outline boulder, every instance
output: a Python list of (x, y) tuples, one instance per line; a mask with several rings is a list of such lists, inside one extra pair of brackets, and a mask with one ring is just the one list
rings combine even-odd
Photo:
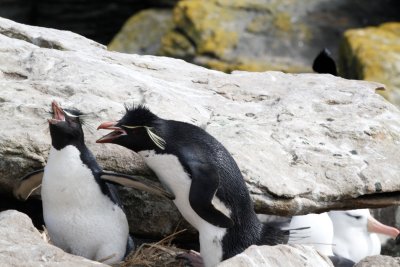
[(114, 51), (122, 51), (126, 53), (130, 53), (158, 55), (161, 47), (161, 40), (165, 33), (172, 28), (172, 11), (169, 9), (147, 9), (137, 13), (128, 20), (117, 35), (116, 35), (108, 46), (108, 49)]
[[(400, 206), (391, 206), (389, 207), (375, 209), (371, 210), (371, 215), (379, 221), (387, 225), (395, 227), (400, 229)], [(400, 246), (396, 245), (396, 241), (388, 236), (382, 235), (378, 235), (380, 239), (382, 244), (381, 249), (381, 255), (388, 255), (396, 257), (400, 257)]]
[(86, 267), (93, 266), (98, 267), (109, 266), (96, 262), (81, 257), (69, 254), (63, 251), (63, 250), (48, 243), (40, 232), (33, 226), (32, 222), (28, 216), (14, 210), (0, 211), (0, 258), (1, 266), (24, 266), (28, 267), (45, 266), (66, 266), (77, 266)]
[(383, 24), (377, 27), (370, 27), (357, 29), (353, 29), (346, 31), (341, 45), (340, 62), (340, 72), (343, 77), (354, 79), (360, 79), (380, 82), (385, 84), (388, 90), (381, 93), (391, 102), (400, 106), (400, 23), (394, 22)]
[[(312, 61), (321, 49), (326, 47), (333, 51), (336, 58), (338, 44), (342, 34), (346, 29), (385, 22), (399, 19), (398, 3), (394, 0), (375, 2), (341, 0), (329, 1), (324, 0), (288, 1), (254, 0), (189, 0), (178, 2), (173, 11), (174, 28), (163, 37), (161, 53), (167, 56), (182, 58), (191, 62), (211, 68), (229, 72), (233, 70), (261, 71), (268, 70), (279, 70), (289, 72), (311, 72)], [(144, 31), (139, 36), (146, 35)]]
[(400, 257), (400, 249), (399, 247), (393, 239), (388, 239), (387, 241), (382, 244), (381, 251), (381, 255), (387, 255), (393, 257)]
[[(85, 131), (87, 144), (96, 156), (103, 169), (141, 175), (157, 180), (136, 154), (120, 146), (95, 144), (95, 140), (106, 133), (93, 130), (103, 121), (120, 118), (124, 112), (124, 104), (143, 103), (161, 117), (192, 123), (206, 130), (224, 144), (236, 160), (246, 181), (258, 212), (284, 215), (302, 214), (330, 209), (376, 207), (398, 204), (400, 187), (400, 111), (375, 93), (375, 89), (383, 89), (383, 85), (372, 82), (349, 80), (329, 75), (309, 74), (286, 74), (279, 72), (252, 73), (238, 72), (227, 74), (193, 65), (180, 60), (163, 57), (131, 55), (107, 51), (105, 47), (71, 32), (22, 25), (6, 19), (0, 19), (0, 123), (3, 127), (0, 136), (0, 194), (9, 195), (16, 180), (27, 172), (45, 166), (50, 144), (50, 138), (46, 120), (53, 98), (65, 106), (76, 107), (88, 114)], [(180, 218), (172, 202), (129, 189), (132, 194), (145, 201), (137, 202), (128, 193), (124, 198), (129, 210), (136, 210), (132, 216), (142, 225), (130, 225), (133, 233), (148, 233), (148, 224), (158, 228), (158, 233), (175, 228)]]
[(233, 266), (238, 267), (257, 267), (261, 266), (266, 267), (296, 267), (300, 266), (309, 267), (333, 267), (332, 263), (327, 257), (320, 254), (315, 250), (308, 246), (294, 245), (278, 245), (276, 246), (251, 246), (242, 253), (220, 263), (217, 267), (229, 267)]
[(371, 256), (367, 257), (356, 264), (354, 267), (369, 267), (373, 266), (386, 267), (399, 267), (400, 265), (400, 258), (398, 257), (394, 257), (378, 255), (376, 256)]
[[(26, 24), (41, 26), (73, 31), (105, 44), (109, 42), (127, 19), (133, 14), (145, 8), (167, 8), (171, 9), (178, 0), (116, 0), (112, 1), (104, 0), (76, 0), (72, 1), (68, 0), (0, 0), (0, 17), (11, 19)], [(151, 33), (147, 30), (146, 34)]]

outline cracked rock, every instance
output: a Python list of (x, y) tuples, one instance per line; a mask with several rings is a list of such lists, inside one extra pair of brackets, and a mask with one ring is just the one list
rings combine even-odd
[(19, 266), (34, 267), (39, 266), (48, 267), (58, 265), (56, 266), (103, 267), (109, 266), (97, 262), (91, 261), (85, 258), (66, 253), (61, 249), (46, 242), (40, 233), (33, 225), (29, 217), (22, 213), (13, 210), (9, 210), (0, 213), (0, 261), (2, 266)]
[[(320, 74), (286, 74), (279, 72), (252, 73), (248, 72), (235, 72), (228, 74), (199, 67), (180, 60), (163, 57), (131, 55), (107, 51), (103, 46), (73, 33), (24, 25), (0, 18), (0, 123), (3, 127), (0, 134), (0, 194), (10, 194), (16, 180), (27, 172), (44, 166), (50, 146), (50, 137), (46, 120), (51, 101), (56, 100), (66, 107), (76, 107), (88, 114), (85, 131), (87, 143), (104, 169), (147, 176), (156, 180), (136, 154), (119, 146), (95, 144), (95, 140), (105, 133), (94, 130), (100, 122), (121, 117), (124, 112), (124, 104), (143, 103), (160, 117), (193, 123), (204, 128), (224, 144), (236, 160), (252, 193), (257, 211), (280, 215), (301, 214), (329, 209), (375, 207), (399, 204), (400, 178), (400, 111), (374, 92), (383, 84), (351, 80)], [(137, 204), (129, 194), (124, 194), (125, 203), (135, 211), (129, 214), (133, 233), (146, 233), (149, 224), (160, 232), (174, 229), (180, 218), (172, 203), (129, 190), (137, 197), (147, 199)], [(56, 44), (63, 49), (53, 49), (34, 44), (38, 38), (45, 43)]]

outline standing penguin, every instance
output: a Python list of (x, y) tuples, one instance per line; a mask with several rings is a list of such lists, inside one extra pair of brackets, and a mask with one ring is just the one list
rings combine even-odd
[(206, 267), (216, 266), (220, 262), (242, 252), (252, 244), (275, 244), (284, 242), (277, 237), (283, 238), (287, 232), (270, 225), (264, 226), (257, 218), (246, 184), (236, 163), (228, 151), (213, 137), (199, 127), (183, 122), (162, 119), (152, 113), (144, 106), (138, 106), (127, 110), (123, 118), (117, 122), (104, 122), (97, 129), (106, 129), (114, 131), (99, 139), (96, 143), (114, 143), (130, 149), (138, 153), (149, 167), (153, 170), (163, 185), (175, 195), (175, 204), (185, 219), (199, 231), (200, 252)]
[(19, 199), (26, 199), (36, 187), (42, 186), (41, 191), (44, 219), (51, 241), (57, 246), (73, 254), (110, 264), (116, 263), (122, 260), (132, 247), (133, 243), (129, 236), (128, 221), (119, 200), (115, 186), (104, 181), (114, 181), (117, 176), (119, 182), (128, 181), (131, 186), (157, 194), (168, 196), (166, 192), (150, 185), (141, 183), (135, 178), (130, 176), (102, 171), (95, 158), (84, 143), (84, 135), (80, 121), (81, 112), (74, 110), (63, 110), (54, 100), (52, 104), (53, 116), (49, 121), (52, 144), (47, 163), (44, 169), (33, 172), (25, 176), (15, 188), (14, 193)]
[(335, 61), (332, 56), (331, 52), (326, 48), (320, 52), (314, 60), (312, 66), (313, 70), (317, 73), (324, 74), (330, 74), (336, 76), (338, 75)]

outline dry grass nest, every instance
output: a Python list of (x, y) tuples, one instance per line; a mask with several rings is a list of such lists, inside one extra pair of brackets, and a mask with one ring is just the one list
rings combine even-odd
[[(176, 259), (176, 256), (182, 253), (188, 252), (187, 250), (181, 249), (172, 244), (175, 237), (185, 231), (187, 229), (183, 229), (179, 231), (176, 231), (172, 234), (157, 242), (153, 243), (144, 243), (134, 250), (127, 256), (123, 262), (113, 265), (113, 267), (184, 267), (189, 266), (185, 260), (181, 259)], [(48, 243), (52, 244), (46, 228), (44, 227), (44, 231), (41, 231), (41, 236), (44, 241)], [(107, 260), (107, 258), (100, 261), (101, 262)]]
[(176, 259), (176, 256), (180, 254), (188, 251), (176, 247), (172, 242), (176, 236), (187, 230), (183, 229), (174, 233), (155, 243), (145, 243), (140, 246), (129, 254), (122, 263), (114, 266), (117, 267), (143, 267), (182, 267), (187, 266), (184, 260), (180, 259)]

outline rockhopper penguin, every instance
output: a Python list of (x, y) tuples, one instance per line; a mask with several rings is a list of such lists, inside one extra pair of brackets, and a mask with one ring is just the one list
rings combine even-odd
[(52, 102), (53, 118), (49, 120), (52, 145), (45, 169), (32, 172), (21, 179), (14, 190), (14, 195), (21, 199), (26, 199), (34, 189), (41, 185), (41, 192), (44, 220), (52, 243), (70, 253), (106, 263), (111, 264), (121, 261), (133, 245), (129, 235), (128, 221), (118, 197), (115, 186), (106, 182), (108, 180), (112, 182), (117, 178), (125, 185), (125, 180), (131, 186), (164, 196), (170, 196), (166, 192), (153, 186), (146, 180), (142, 182), (131, 176), (103, 171), (97, 163), (94, 156), (85, 145), (83, 132), (80, 119), (81, 113), (75, 110), (64, 110), (54, 101)]
[(137, 152), (155, 173), (163, 185), (175, 195), (175, 204), (185, 219), (199, 231), (200, 252), (206, 267), (216, 266), (220, 262), (242, 252), (252, 244), (271, 244), (284, 243), (277, 237), (285, 237), (286, 232), (270, 225), (264, 226), (257, 218), (246, 184), (236, 163), (230, 154), (221, 143), (201, 128), (187, 123), (177, 121), (161, 119), (143, 106), (138, 106), (131, 108), (127, 108), (126, 113), (118, 122), (104, 122), (97, 128), (112, 130), (114, 131), (96, 141), (100, 143), (112, 143), (120, 145)]
[(336, 76), (337, 76), (337, 69), (335, 61), (332, 57), (331, 52), (326, 48), (321, 51), (320, 52), (314, 60), (312, 66), (313, 70), (317, 73), (324, 74), (330, 74)]

